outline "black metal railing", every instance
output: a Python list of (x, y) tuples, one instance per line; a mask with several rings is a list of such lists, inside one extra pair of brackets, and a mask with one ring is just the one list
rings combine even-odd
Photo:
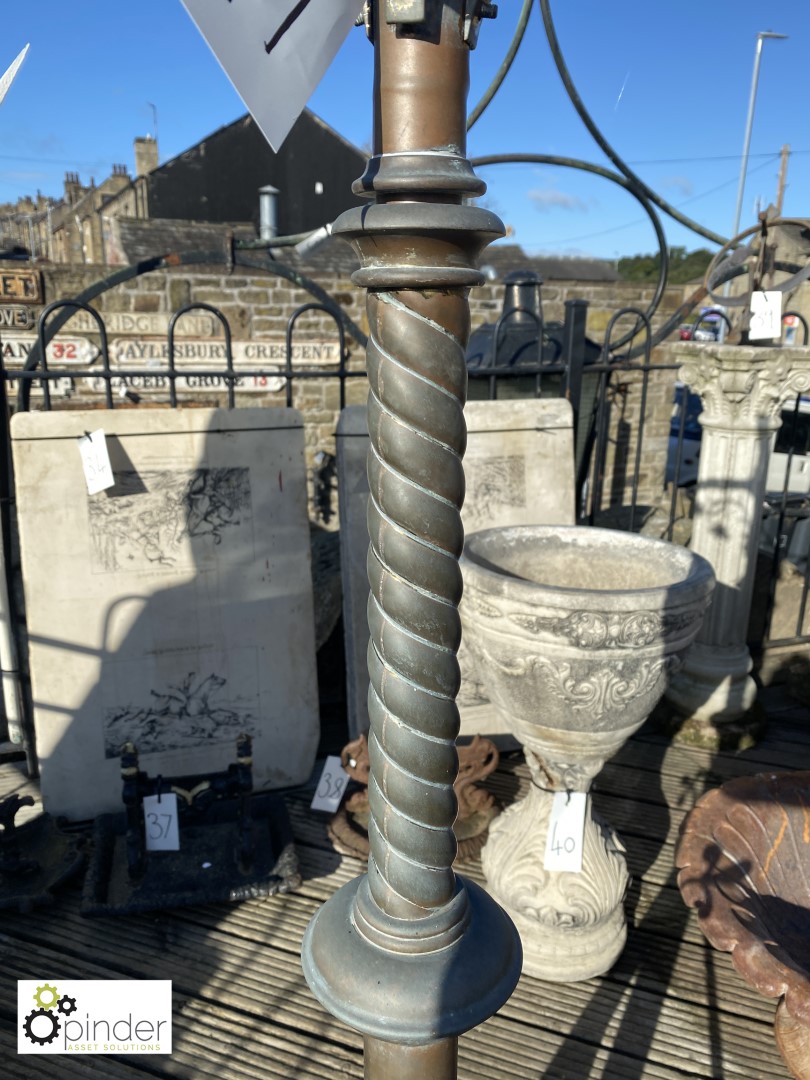
[[(574, 418), (577, 519), (583, 525), (606, 524), (632, 530), (642, 527), (640, 497), (650, 379), (655, 374), (677, 370), (677, 364), (652, 364), (652, 331), (647, 313), (630, 306), (613, 314), (597, 357), (586, 337), (587, 301), (566, 301), (564, 324), (546, 324), (542, 313), (510, 308), (501, 314), (493, 332), (494, 348), (468, 367), (472, 397), (561, 396), (570, 402)], [(116, 407), (116, 392), (132, 404), (140, 401), (139, 389), (166, 390), (165, 403), (175, 409), (180, 403), (178, 379), (207, 379), (209, 389), (222, 389), (229, 409), (237, 408), (245, 378), (253, 379), (252, 388), (283, 389), (285, 406), (293, 406), (295, 383), (314, 379), (339, 381), (339, 409), (345, 408), (347, 379), (366, 378), (365, 367), (351, 367), (344, 326), (331, 307), (319, 302), (300, 305), (291, 315), (286, 326), (283, 363), (260, 366), (235, 362), (230, 324), (224, 314), (210, 303), (190, 303), (174, 312), (168, 324), (166, 363), (143, 367), (117, 366), (111, 362), (107, 330), (102, 315), (82, 300), (56, 300), (43, 310), (37, 323), (38, 363), (18, 370), (0, 366), (0, 423), (4, 428), (0, 442), (6, 460), (1, 470), (0, 502), (5, 550), (9, 550), (13, 482), (11, 476), (8, 387), (19, 380), (16, 410), (29, 410), (33, 389), (41, 389), (43, 409), (53, 409), (53, 386), (59, 384), (69, 393), (82, 380), (101, 381), (105, 407)], [(751, 643), (753, 649), (810, 642), (810, 633), (803, 631), (808, 604), (808, 559), (803, 547), (792, 542), (797, 533), (810, 537), (810, 495), (790, 493), (791, 470), (796, 450), (796, 430), (805, 414), (799, 397), (792, 412), (793, 434), (786, 432), (788, 451), (783, 491), (767, 498), (763, 516), (776, 521), (766, 535), (774, 534), (764, 618)], [(51, 317), (83, 310), (95, 323), (99, 354), (86, 366), (59, 364), (49, 359), (48, 348), (57, 337), (47, 333)], [(176, 337), (182, 316), (197, 311), (208, 312), (222, 328), (222, 366), (178, 364)], [(298, 364), (293, 359), (295, 336), (302, 319), (317, 314), (333, 321), (338, 360), (316, 368)], [(772, 636), (772, 621), (783, 560), (791, 559), (804, 575), (794, 635)], [(663, 536), (673, 540), (687, 423), (685, 400), (676, 427), (667, 431), (671, 484)], [(524, 333), (504, 364), (498, 360), (501, 343), (510, 336), (509, 325), (519, 317)], [(786, 312), (785, 317), (796, 313), (807, 343), (809, 325), (799, 313)], [(633, 419), (625, 415), (633, 384)], [(473, 389), (483, 383), (484, 395)]]

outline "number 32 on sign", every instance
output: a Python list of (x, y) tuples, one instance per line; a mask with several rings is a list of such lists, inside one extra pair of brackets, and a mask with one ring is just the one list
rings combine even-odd
[(555, 792), (550, 815), (544, 863), (544, 869), (556, 871), (581, 872), (587, 795), (581, 792), (563, 792)]
[(333, 812), (337, 810), (349, 781), (349, 776), (343, 769), (340, 758), (336, 756), (328, 756), (317, 786), (315, 794), (311, 803), (311, 809)]

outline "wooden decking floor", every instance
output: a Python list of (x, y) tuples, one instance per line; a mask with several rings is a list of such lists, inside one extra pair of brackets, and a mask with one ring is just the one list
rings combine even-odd
[[(236, 905), (199, 906), (137, 916), (84, 919), (79, 913), (79, 885), (62, 890), (53, 906), (27, 914), (0, 912), (0, 1076), (5, 1080), (145, 1079), (220, 1080), (321, 1080), (363, 1076), (362, 1039), (326, 1013), (308, 991), (299, 964), (300, 941), (309, 918), (336, 888), (362, 871), (361, 863), (336, 855), (327, 838), (325, 817), (307, 810), (311, 791), (300, 789), (287, 796), (305, 882), (295, 894)], [(771, 702), (768, 735), (756, 748), (739, 754), (716, 754), (675, 746), (661, 736), (642, 731), (602, 770), (595, 795), (597, 806), (624, 838), (634, 883), (628, 898), (630, 929), (626, 950), (610, 974), (579, 984), (549, 984), (525, 977), (499, 1014), (461, 1038), (459, 1076), (467, 1080), (668, 1080), (685, 1077), (780, 1080), (788, 1075), (775, 1046), (772, 1028), (774, 1004), (753, 993), (733, 970), (728, 957), (708, 948), (693, 914), (685, 909), (674, 882), (673, 851), (682, 819), (701, 792), (734, 775), (807, 766), (810, 759), (810, 712), (777, 698)], [(16, 979), (58, 978), (171, 978), (174, 992), (174, 1051), (171, 1056), (85, 1057), (17, 1056)], [(490, 786), (506, 804), (518, 796), (529, 781), (521, 755), (504, 755)], [(21, 763), (0, 764), (0, 798), (14, 790), (37, 794)], [(460, 866), (460, 872), (482, 882), (480, 862)]]

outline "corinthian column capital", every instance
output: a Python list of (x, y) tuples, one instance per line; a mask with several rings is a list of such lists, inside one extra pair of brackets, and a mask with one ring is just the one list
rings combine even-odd
[(700, 395), (703, 405), (702, 423), (704, 427), (740, 431), (776, 430), (779, 426), (779, 415), (782, 407), (796, 395), (810, 388), (810, 348), (772, 348), (696, 343), (689, 342), (671, 347), (675, 359), (681, 361), (679, 379)]

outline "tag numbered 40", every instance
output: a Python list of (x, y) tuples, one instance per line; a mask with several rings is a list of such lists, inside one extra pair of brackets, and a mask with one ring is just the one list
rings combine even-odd
[(582, 862), (587, 794), (580, 792), (563, 792), (555, 792), (550, 816), (544, 861), (544, 869), (555, 871), (581, 872)]

